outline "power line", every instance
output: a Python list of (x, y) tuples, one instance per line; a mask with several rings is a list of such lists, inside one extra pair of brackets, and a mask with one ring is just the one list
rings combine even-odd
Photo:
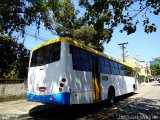
[(38, 36), (38, 37), (30, 33), (26, 32), (25, 33), (26, 35), (36, 38), (40, 40), (47, 41), (45, 38), (42, 38)]
[[(53, 35), (54, 34), (49, 34), (49, 35), (45, 32), (50, 32), (48, 31), (44, 29), (41, 29), (41, 27), (39, 32), (35, 29), (32, 27), (27, 27), (26, 31), (25, 29), (25, 34), (29, 36), (34, 37), (36, 41), (36, 38), (41, 40), (46, 41), (52, 39)], [(45, 33), (46, 33), (46, 34), (45, 35)], [(38, 36), (38, 37), (37, 38), (37, 36)]]
[[(38, 35), (40, 35), (40, 33), (43, 33), (43, 36), (47, 36), (45, 37), (49, 38), (52, 37), (45, 33), (46, 32), (51, 32), (44, 29), (40, 28), (39, 28), (39, 33), (38, 30), (38, 29), (35, 29), (34, 31), (33, 27), (29, 26), (31, 27), (27, 27), (27, 31), (32, 31), (38, 33)], [(42, 30), (41, 32), (40, 29)], [(52, 35), (53, 37), (53, 34)]]

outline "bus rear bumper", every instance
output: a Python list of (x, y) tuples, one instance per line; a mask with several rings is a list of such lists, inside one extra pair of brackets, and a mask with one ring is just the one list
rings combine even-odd
[(57, 104), (70, 104), (70, 93), (66, 92), (67, 93), (62, 93), (50, 95), (36, 95), (29, 93), (27, 93), (27, 101), (36, 102), (48, 103)]

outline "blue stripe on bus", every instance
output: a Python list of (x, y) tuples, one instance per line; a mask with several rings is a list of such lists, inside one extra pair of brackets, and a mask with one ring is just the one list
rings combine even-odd
[(46, 103), (61, 104), (70, 104), (70, 93), (65, 92), (67, 93), (62, 93), (50, 95), (36, 95), (28, 93), (27, 94), (27, 101), (39, 102)]

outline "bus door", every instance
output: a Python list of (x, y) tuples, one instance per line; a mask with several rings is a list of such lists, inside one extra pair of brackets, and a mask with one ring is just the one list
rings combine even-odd
[(92, 83), (93, 91), (92, 94), (94, 103), (95, 102), (101, 100), (101, 92), (100, 77), (99, 64), (98, 57), (94, 56), (92, 56)]

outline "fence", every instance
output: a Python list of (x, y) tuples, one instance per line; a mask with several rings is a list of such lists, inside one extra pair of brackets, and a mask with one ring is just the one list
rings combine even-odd
[(19, 99), (25, 99), (27, 88), (27, 80), (25, 79), (0, 79), (0, 102), (9, 101)]

